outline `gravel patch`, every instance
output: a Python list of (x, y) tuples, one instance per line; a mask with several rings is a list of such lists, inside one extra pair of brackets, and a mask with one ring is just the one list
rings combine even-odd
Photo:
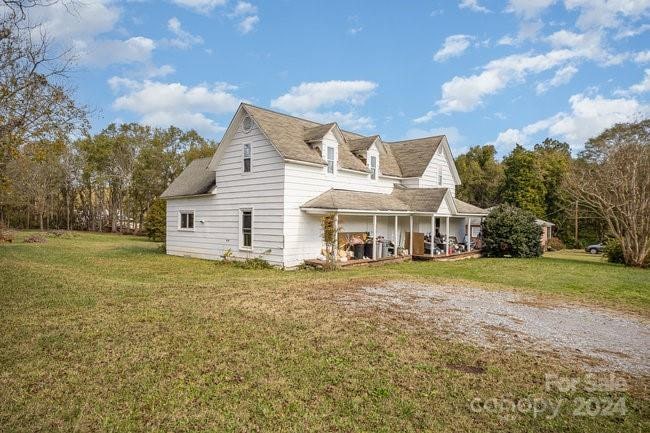
[(411, 315), (415, 318), (429, 322), (439, 330), (484, 347), (494, 347), (507, 350), (530, 349), (537, 351), (552, 351), (582, 359), (590, 370), (622, 371), (633, 374), (650, 375), (650, 324), (640, 319), (621, 313), (582, 306), (565, 304), (559, 305), (546, 302), (518, 293), (499, 291), (488, 291), (476, 288), (457, 286), (424, 285), (413, 283), (393, 282), (379, 286), (362, 288), (338, 297), (337, 302), (353, 309), (378, 309), (383, 311)]

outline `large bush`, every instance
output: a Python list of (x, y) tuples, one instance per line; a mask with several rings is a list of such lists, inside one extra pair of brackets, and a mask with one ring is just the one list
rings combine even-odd
[(482, 223), (483, 253), (489, 257), (537, 257), (542, 254), (541, 239), (542, 229), (535, 221), (535, 216), (531, 213), (509, 205), (502, 205), (493, 209)]
[(611, 237), (610, 239), (607, 239), (604, 245), (603, 254), (609, 262), (614, 263), (625, 263), (623, 251), (620, 241)]
[(166, 239), (166, 204), (164, 200), (158, 198), (154, 200), (150, 208), (145, 217), (144, 224), (147, 235), (151, 240), (164, 242)]

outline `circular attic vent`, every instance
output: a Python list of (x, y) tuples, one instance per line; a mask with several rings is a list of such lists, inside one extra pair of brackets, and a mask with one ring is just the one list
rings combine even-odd
[(244, 132), (249, 133), (252, 128), (253, 122), (252, 124), (252, 120), (249, 116), (245, 116), (243, 120), (243, 128)]

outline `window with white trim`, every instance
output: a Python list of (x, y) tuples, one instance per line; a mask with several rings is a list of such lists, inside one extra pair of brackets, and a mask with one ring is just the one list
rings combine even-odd
[(371, 179), (376, 181), (377, 177), (377, 157), (373, 155), (371, 157), (370, 155), (369, 167), (370, 165)]
[(189, 211), (183, 210), (179, 212), (179, 228), (188, 230), (189, 229), (194, 229), (194, 211)]
[(251, 144), (246, 142), (243, 146), (243, 172), (251, 172), (251, 161), (252, 153)]
[(327, 146), (326, 151), (327, 155), (327, 173), (332, 174), (334, 174), (335, 168), (335, 151), (334, 147), (330, 146)]
[(438, 185), (442, 186), (443, 181), (442, 166), (439, 165), (438, 168), (438, 176), (437, 174), (438, 181)]
[(241, 209), (241, 215), (240, 219), (241, 223), (241, 240), (240, 247), (246, 249), (252, 249), (253, 229), (253, 213), (252, 209)]

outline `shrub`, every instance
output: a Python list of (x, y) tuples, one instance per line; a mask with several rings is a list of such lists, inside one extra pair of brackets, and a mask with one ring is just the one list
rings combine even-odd
[(77, 235), (69, 231), (63, 230), (53, 230), (48, 232), (47, 231), (47, 236), (50, 237), (69, 239), (75, 238)]
[(547, 249), (550, 251), (558, 251), (562, 250), (566, 248), (564, 242), (560, 239), (556, 237), (553, 237), (547, 241)]
[(617, 239), (612, 238), (605, 241), (604, 245), (603, 254), (609, 262), (614, 263), (625, 263), (622, 247), (620, 243)]
[(0, 221), (0, 243), (12, 243), (15, 238), (15, 233), (14, 231), (7, 228), (4, 223)]
[(243, 269), (259, 270), (262, 269), (272, 269), (273, 267), (269, 262), (264, 259), (260, 257), (255, 257), (257, 258), (252, 258), (246, 259), (242, 261), (232, 261), (233, 266)]
[(482, 223), (483, 253), (489, 257), (537, 257), (542, 254), (541, 241), (542, 228), (535, 221), (535, 216), (531, 213), (510, 205), (500, 205), (492, 210)]
[(144, 227), (149, 238), (154, 241), (161, 242), (165, 242), (166, 238), (166, 204), (164, 200), (158, 198), (153, 201), (146, 215), (144, 221)]
[(47, 240), (44, 234), (40, 233), (36, 233), (29, 236), (24, 239), (25, 244), (26, 243), (43, 243), (47, 242)]

